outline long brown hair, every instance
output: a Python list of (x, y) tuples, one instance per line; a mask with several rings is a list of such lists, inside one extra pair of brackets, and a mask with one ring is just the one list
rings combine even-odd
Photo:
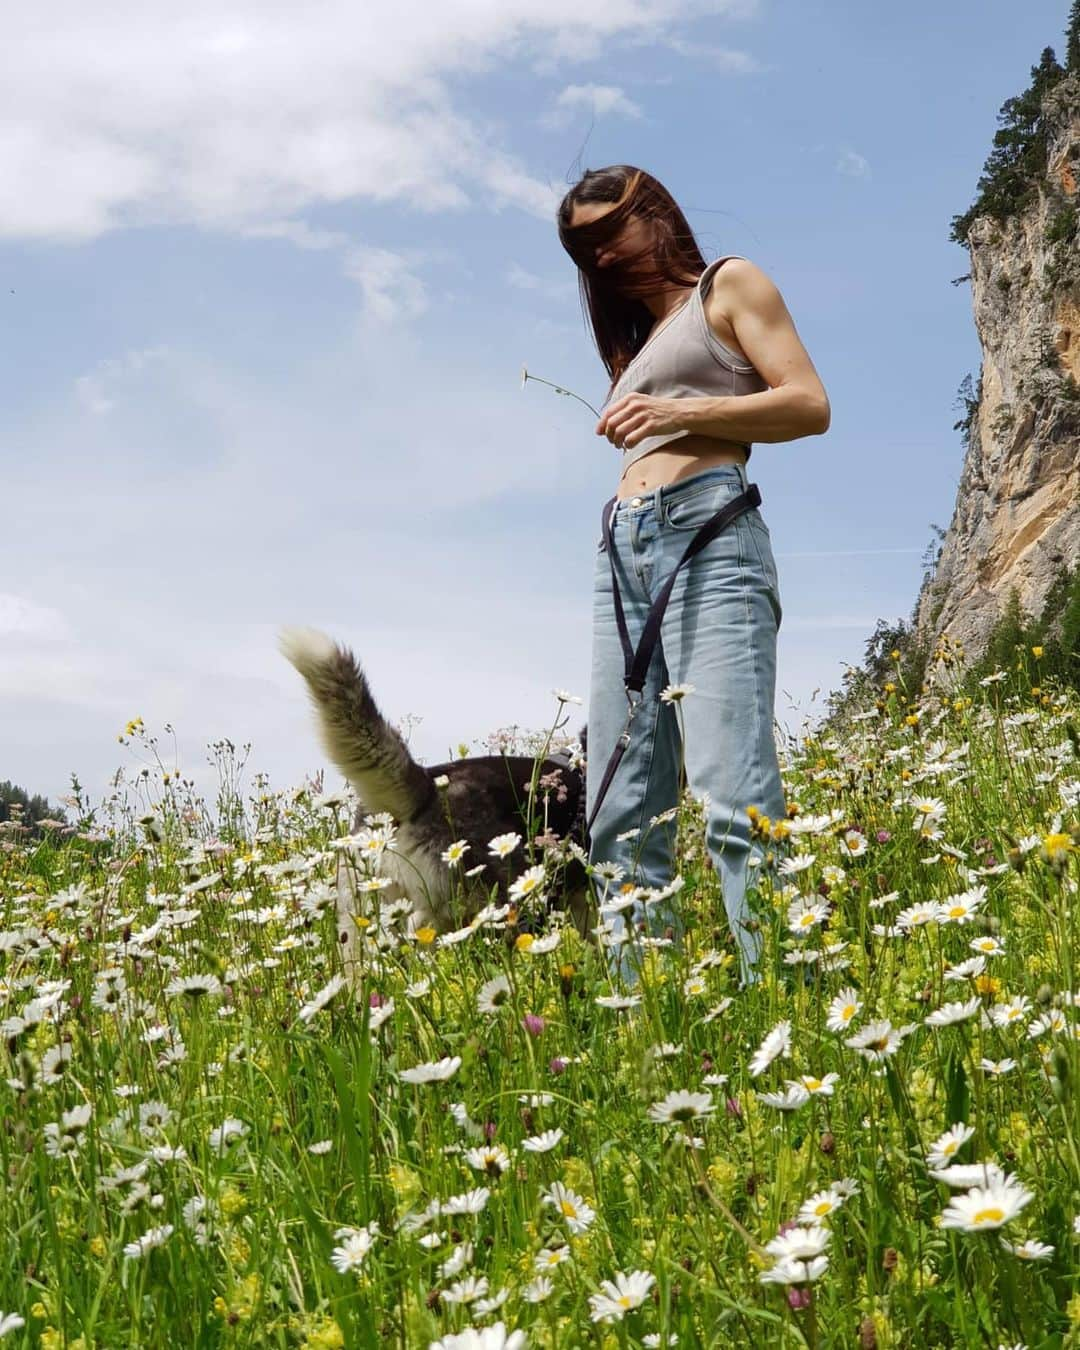
[[(656, 178), (636, 166), (621, 164), (586, 172), (564, 197), (556, 212), (560, 242), (578, 267), (581, 296), (589, 314), (598, 351), (612, 382), (608, 394), (647, 339), (656, 319), (640, 296), (653, 293), (667, 284), (692, 285), (707, 265), (686, 218), (670, 193)], [(619, 259), (600, 269), (596, 262), (597, 248), (609, 245), (620, 233), (632, 215), (652, 223), (655, 243), (638, 253)], [(575, 204), (615, 203), (614, 208), (595, 222), (570, 225)]]

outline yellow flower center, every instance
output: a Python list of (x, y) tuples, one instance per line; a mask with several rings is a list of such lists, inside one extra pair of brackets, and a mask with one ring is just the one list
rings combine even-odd
[(973, 1218), (973, 1223), (977, 1224), (984, 1223), (999, 1223), (1003, 1221), (1005, 1216), (1002, 1209), (995, 1207), (991, 1207), (976, 1212)]

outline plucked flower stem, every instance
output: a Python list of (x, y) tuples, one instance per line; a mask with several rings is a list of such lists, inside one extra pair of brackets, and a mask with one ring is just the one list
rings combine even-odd
[(559, 394), (575, 398), (586, 406), (599, 418), (600, 413), (590, 404), (575, 393), (536, 376), (528, 374), (527, 367), (523, 365), (522, 370), (522, 390), (530, 379), (547, 385), (553, 389)]

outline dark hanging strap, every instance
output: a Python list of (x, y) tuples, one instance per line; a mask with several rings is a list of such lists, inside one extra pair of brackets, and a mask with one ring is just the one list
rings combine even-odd
[(628, 704), (627, 720), (606, 768), (586, 829), (590, 831), (600, 805), (629, 743), (630, 728), (641, 701), (640, 696), (660, 633), (662, 619), (679, 570), (741, 514), (760, 505), (762, 500), (757, 484), (749, 484), (746, 491), (728, 503), (702, 526), (692, 539), (651, 606), (636, 652), (631, 644), (616, 576), (612, 523), (617, 497), (604, 504), (602, 515), (603, 537), (611, 568), (613, 597), (616, 622), (624, 655), (624, 682)]

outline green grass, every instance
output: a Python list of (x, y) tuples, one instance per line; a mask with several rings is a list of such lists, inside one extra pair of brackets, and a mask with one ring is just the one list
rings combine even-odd
[[(347, 800), (306, 787), (274, 794), (262, 780), (244, 803), (233, 773), (213, 814), (137, 722), (123, 738), (150, 752), (150, 765), (96, 808), (75, 792), (76, 828), (0, 834), (0, 1317), (12, 1315), (4, 1346), (498, 1346), (464, 1330), (497, 1325), (529, 1346), (1056, 1346), (1080, 1344), (1077, 1259), (1080, 1170), (1076, 1113), (1079, 829), (1076, 695), (1021, 670), (987, 680), (974, 700), (937, 689), (914, 706), (886, 686), (880, 705), (804, 742), (784, 769), (788, 820), (759, 823), (766, 860), (750, 887), (765, 939), (762, 982), (742, 992), (715, 876), (704, 863), (699, 806), (687, 799), (679, 826), (685, 948), (649, 950), (636, 1004), (621, 1011), (595, 1002), (612, 991), (602, 953), (567, 926), (554, 950), (534, 952), (509, 913), (452, 944), (407, 932), (403, 914), (381, 926), (375, 893), (353, 948), (357, 989), (344, 982), (331, 879), (351, 822)], [(931, 1146), (962, 1123), (953, 1163), (995, 1162), (1029, 1197), (1013, 1217), (979, 1232), (940, 1224), (947, 1205), (966, 1196), (931, 1176)], [(766, 1282), (774, 1239), (817, 1195), (826, 1267), (808, 1281)], [(883, 1019), (906, 1033), (874, 1059), (846, 1042)], [(831, 1073), (837, 1079), (790, 1111), (761, 1100), (801, 1077), (814, 1089)], [(448, 1058), (459, 1061), (444, 1080), (411, 1084), (401, 1072)], [(842, 990), (854, 990), (859, 1010), (835, 1030), (829, 1013)], [(700, 1095), (666, 1124), (657, 1105), (679, 1089)], [(963, 1020), (937, 1027), (925, 1019), (948, 1003), (968, 1004)], [(501, 975), (502, 1001), (481, 1013), (477, 993)], [(601, 1298), (618, 1273), (634, 1278), (622, 1303)], [(208, 993), (169, 991), (184, 976), (208, 976)]]

